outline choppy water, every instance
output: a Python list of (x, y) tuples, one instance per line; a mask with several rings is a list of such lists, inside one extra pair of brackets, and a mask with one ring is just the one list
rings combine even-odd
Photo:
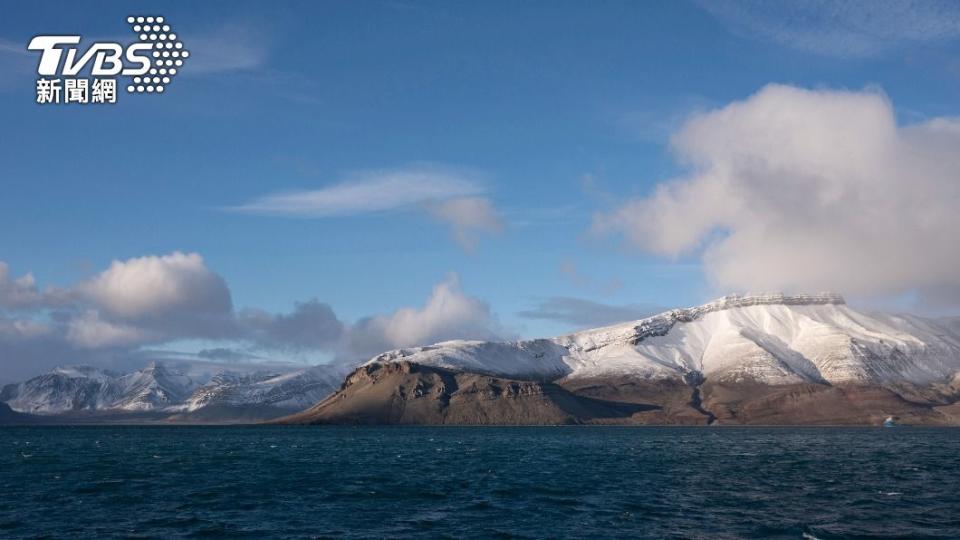
[(732, 428), (607, 428), (601, 427), (501, 428), (168, 427), (22, 427), (0, 429), (0, 538), (37, 537), (247, 537), (260, 538), (373, 537), (723, 537), (960, 537), (960, 429)]

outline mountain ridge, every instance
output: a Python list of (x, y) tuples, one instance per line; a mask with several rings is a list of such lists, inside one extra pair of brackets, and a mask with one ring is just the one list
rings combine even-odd
[[(554, 384), (580, 397), (588, 397), (614, 404), (632, 403), (657, 407), (660, 413), (590, 420), (594, 422), (629, 423), (754, 423), (875, 424), (891, 414), (919, 423), (948, 424), (958, 420), (950, 408), (960, 395), (960, 333), (953, 322), (910, 316), (864, 314), (850, 308), (839, 294), (823, 293), (812, 295), (732, 295), (692, 308), (670, 310), (647, 318), (551, 338), (506, 342), (454, 341), (388, 351), (369, 360), (359, 369), (393, 363), (416, 364), (455, 373)], [(349, 407), (328, 405), (357, 398), (360, 393), (345, 383), (336, 395), (312, 409), (317, 423), (350, 423)], [(398, 407), (410, 406), (408, 401), (425, 398), (396, 393), (381, 396)], [(390, 424), (393, 412), (380, 419)], [(306, 416), (299, 415), (297, 422), (310, 422)], [(432, 421), (447, 423), (436, 415)]]
[[(508, 342), (450, 341), (427, 346), (398, 349), (377, 355), (367, 363), (407, 360), (455, 369), (474, 370), (498, 375), (552, 378), (557, 376), (576, 377), (596, 375), (595, 371), (614, 372), (647, 378), (682, 377), (691, 372), (715, 372), (750, 364), (769, 371), (766, 382), (781, 376), (783, 383), (810, 382), (882, 382), (892, 367), (880, 362), (864, 362), (865, 357), (890, 361), (912, 353), (933, 356), (935, 366), (901, 364), (902, 371), (885, 378), (923, 384), (948, 378), (960, 371), (960, 328), (939, 326), (936, 319), (892, 315), (870, 316), (850, 309), (839, 294), (825, 293), (814, 295), (731, 295), (696, 307), (670, 310), (642, 319), (550, 338)], [(724, 358), (743, 361), (734, 366)]]
[[(696, 307), (669, 310), (646, 318), (549, 338), (511, 341), (451, 341), (387, 351), (358, 364), (319, 366), (297, 370), (246, 369), (199, 376), (155, 363), (128, 375), (114, 374), (87, 367), (61, 367), (23, 383), (4, 386), (0, 396), (15, 412), (75, 415), (86, 418), (106, 413), (153, 415), (176, 421), (214, 422), (219, 420), (258, 421), (279, 417), (294, 423), (612, 423), (637, 424), (822, 423), (875, 423), (880, 415), (896, 415), (926, 424), (960, 423), (960, 318), (931, 319), (909, 315), (867, 314), (853, 309), (836, 293), (788, 294), (729, 295)], [(501, 389), (523, 388), (522, 400)]]
[(279, 416), (308, 407), (335, 389), (341, 377), (335, 368), (312, 368), (273, 370), (261, 368), (255, 371), (223, 367), (212, 373), (168, 366), (162, 362), (151, 362), (146, 367), (127, 374), (120, 374), (87, 366), (59, 366), (49, 372), (20, 383), (9, 384), (0, 389), (0, 400), (17, 413), (61, 418), (65, 420), (90, 421), (99, 418), (129, 417), (172, 418), (186, 420), (195, 417), (230, 420), (234, 410), (240, 417), (255, 417), (262, 419)]

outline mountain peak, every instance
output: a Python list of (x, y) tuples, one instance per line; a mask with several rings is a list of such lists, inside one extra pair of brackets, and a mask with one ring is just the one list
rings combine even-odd
[(726, 296), (700, 306), (671, 310), (646, 318), (548, 339), (501, 343), (481, 342), (450, 342), (382, 354), (371, 361), (407, 360), (456, 370), (473, 371), (517, 378), (533, 376), (544, 379), (630, 378), (644, 380), (683, 380), (693, 372), (712, 381), (751, 381), (767, 384), (943, 384), (960, 371), (960, 331), (918, 317), (908, 321), (892, 316), (859, 313), (846, 305), (842, 296), (835, 293), (799, 294), (768, 293)]

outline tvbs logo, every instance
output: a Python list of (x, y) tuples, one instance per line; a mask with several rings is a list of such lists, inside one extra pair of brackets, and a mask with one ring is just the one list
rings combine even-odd
[[(126, 45), (113, 42), (95, 42), (81, 52), (79, 35), (38, 35), (31, 40), (27, 48), (40, 53), (36, 91), (38, 104), (94, 104), (117, 103), (117, 76), (130, 77), (125, 87), (128, 93), (162, 94), (190, 55), (163, 16), (129, 16), (126, 20), (140, 40)], [(79, 76), (88, 73), (90, 77)]]

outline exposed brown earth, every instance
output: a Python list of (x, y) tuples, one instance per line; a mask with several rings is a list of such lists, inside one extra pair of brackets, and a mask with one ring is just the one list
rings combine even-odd
[(694, 400), (693, 389), (681, 380), (671, 380), (649, 381), (626, 378), (619, 379), (584, 379), (562, 380), (558, 383), (573, 394), (606, 401), (651, 405), (657, 408), (637, 412), (629, 417), (621, 419), (606, 419), (605, 423), (612, 423), (638, 425), (708, 425), (711, 420), (710, 416), (698, 410), (693, 406)]
[(702, 388), (704, 407), (710, 410), (721, 424), (768, 425), (879, 425), (888, 417), (894, 417), (899, 423), (910, 424), (942, 425), (951, 423), (949, 417), (936, 409), (933, 403), (910, 401), (892, 390), (876, 386), (835, 386), (816, 384), (805, 384), (782, 386), (752, 385), (731, 385), (706, 383)]
[(349, 375), (340, 390), (308, 410), (280, 419), (277, 423), (302, 424), (529, 425), (590, 424), (647, 425), (879, 425), (890, 415), (905, 425), (960, 425), (960, 403), (946, 392), (925, 393), (911, 388), (895, 390), (876, 386), (834, 386), (823, 384), (802, 384), (782, 386), (755, 384), (729, 384), (705, 382), (696, 387), (681, 380), (579, 379), (552, 382), (508, 379), (483, 374), (460, 372), (408, 362), (366, 364)]
[(535, 381), (521, 381), (479, 374), (458, 372), (406, 362), (366, 364), (349, 375), (340, 390), (306, 411), (281, 419), (279, 423), (304, 424), (370, 424), (549, 425), (585, 423), (623, 420), (643, 411), (655, 410), (656, 406), (634, 403), (619, 403), (575, 395), (554, 383)]

